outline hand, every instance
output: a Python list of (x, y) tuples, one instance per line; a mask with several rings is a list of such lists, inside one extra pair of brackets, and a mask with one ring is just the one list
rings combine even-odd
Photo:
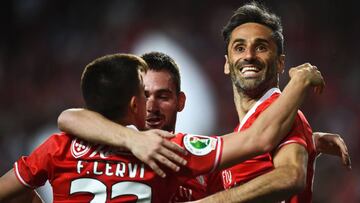
[(320, 132), (314, 132), (313, 134), (315, 142), (316, 150), (320, 153), (335, 155), (341, 157), (343, 165), (349, 169), (351, 169), (351, 162), (347, 147), (343, 139), (337, 134), (326, 133)]
[(174, 135), (166, 131), (155, 129), (151, 130), (140, 132), (132, 137), (130, 143), (128, 145), (129, 150), (139, 159), (143, 162), (148, 165), (153, 169), (155, 173), (162, 177), (167, 177), (163, 170), (159, 167), (159, 163), (168, 167), (174, 171), (177, 171), (181, 168), (176, 164), (186, 165), (186, 160), (177, 154), (178, 153), (186, 155), (187, 151), (176, 144), (170, 141), (166, 138), (174, 137)]
[(316, 66), (312, 66), (310, 63), (306, 63), (295, 67), (294, 67), (289, 70), (289, 74), (290, 78), (294, 78), (296, 77), (300, 78), (307, 84), (314, 87), (314, 92), (319, 94), (322, 93), (323, 90), (325, 86), (325, 83), (320, 71), (318, 70)]

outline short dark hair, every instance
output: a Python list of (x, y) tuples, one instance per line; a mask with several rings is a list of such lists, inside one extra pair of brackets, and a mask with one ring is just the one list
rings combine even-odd
[(275, 14), (269, 11), (265, 6), (253, 1), (242, 6), (237, 9), (227, 23), (223, 29), (222, 32), (223, 37), (226, 44), (226, 53), (229, 43), (231, 34), (234, 29), (240, 25), (251, 22), (258, 23), (268, 27), (273, 31), (273, 37), (277, 46), (277, 51), (278, 55), (283, 54), (284, 52), (284, 39), (282, 31), (283, 31), (280, 18)]
[(150, 70), (159, 71), (164, 71), (162, 70), (168, 71), (171, 75), (171, 76), (175, 83), (177, 92), (178, 94), (181, 90), (181, 81), (179, 68), (178, 66), (172, 58), (168, 55), (164, 53), (160, 52), (150, 52), (142, 55), (141, 57), (145, 60), (148, 65), (148, 69)]
[(87, 65), (84, 70), (81, 79), (81, 87), (84, 100), (87, 108), (101, 114), (111, 120), (116, 121), (125, 116), (127, 107), (131, 97), (139, 93), (140, 82), (139, 71), (146, 71), (147, 65), (144, 60), (137, 56), (129, 54), (114, 54), (112, 55), (108, 55), (98, 58)]

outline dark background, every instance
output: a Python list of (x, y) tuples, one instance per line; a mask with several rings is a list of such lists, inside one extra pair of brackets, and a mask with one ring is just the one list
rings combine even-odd
[[(246, 1), (215, 0), (179, 1), (164, 1), (160, 0), (146, 1), (135, 0), (79, 1), (14, 0), (1, 2), (0, 63), (0, 152), (3, 158), (0, 162), (0, 174), (5, 173), (20, 155), (28, 153), (29, 145), (34, 145), (36, 136), (46, 129), (56, 125), (56, 119), (60, 112), (66, 108), (83, 106), (78, 83), (83, 67), (93, 59), (106, 54), (118, 52), (131, 52), (133, 45), (141, 34), (154, 30), (167, 36), (179, 45), (198, 62), (204, 74), (213, 85), (209, 90), (215, 95), (217, 108), (215, 125), (212, 133), (219, 134), (231, 131), (238, 122), (229, 78), (223, 75), (224, 45), (220, 33), (221, 29), (236, 8)], [(318, 158), (314, 183), (314, 202), (340, 203), (345, 202), (360, 202), (359, 152), (360, 118), (360, 74), (359, 61), (360, 39), (359, 12), (354, 1), (337, 1), (333, 0), (299, 1), (278, 0), (264, 2), (268, 7), (282, 18), (284, 29), (286, 57), (286, 67), (290, 67), (309, 62), (317, 66), (322, 72), (327, 84), (326, 90), (322, 96), (309, 95), (302, 109), (315, 131), (329, 131), (341, 134), (347, 143), (352, 156), (353, 170), (349, 172), (342, 167), (339, 160), (333, 157), (325, 156)], [(288, 79), (284, 75), (282, 87)]]

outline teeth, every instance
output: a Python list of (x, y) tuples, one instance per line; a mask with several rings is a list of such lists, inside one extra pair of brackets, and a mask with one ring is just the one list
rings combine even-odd
[(243, 73), (249, 71), (255, 71), (255, 72), (259, 71), (259, 69), (255, 67), (246, 67), (242, 68), (241, 72)]

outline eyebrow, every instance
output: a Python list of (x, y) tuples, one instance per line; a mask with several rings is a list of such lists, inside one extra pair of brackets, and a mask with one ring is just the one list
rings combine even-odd
[(161, 94), (164, 93), (170, 93), (171, 95), (172, 91), (169, 89), (159, 89), (161, 90), (157, 90), (156, 92)]
[[(256, 38), (255, 41), (255, 43), (263, 43), (270, 44), (269, 40), (261, 38)], [(242, 38), (238, 38), (236, 39), (231, 43), (233, 44), (238, 43), (236, 42), (242, 43), (246, 42), (246, 40)]]
[[(159, 94), (166, 93), (170, 93), (170, 94), (174, 91), (172, 91), (169, 89), (163, 88), (165, 89), (162, 89), (156, 90), (156, 93)], [(149, 91), (145, 89), (145, 92), (149, 92)]]

